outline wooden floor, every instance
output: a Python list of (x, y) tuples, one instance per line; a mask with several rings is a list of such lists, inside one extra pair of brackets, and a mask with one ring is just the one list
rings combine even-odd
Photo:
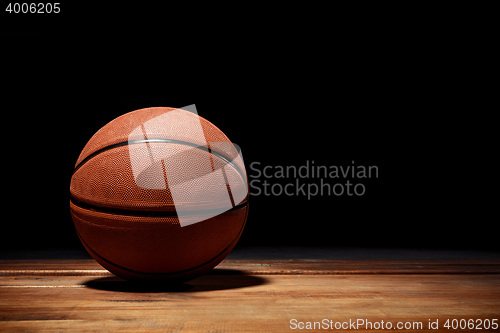
[[(500, 260), (253, 260), (226, 260), (211, 273), (176, 287), (161, 285), (134, 285), (115, 277), (92, 260), (0, 260), (0, 332), (145, 332), (268, 332), (365, 331), (370, 328), (382, 332), (431, 332), (500, 331), (494, 324), (500, 322)], [(448, 322), (450, 329), (443, 327)]]

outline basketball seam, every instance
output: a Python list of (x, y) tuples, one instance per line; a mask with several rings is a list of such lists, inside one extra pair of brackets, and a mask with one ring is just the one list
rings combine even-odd
[[(234, 168), (240, 175), (245, 182), (246, 180), (246, 176), (228, 157), (214, 150), (210, 147), (202, 146), (185, 141), (170, 139), (150, 139), (145, 136), (145, 139), (124, 141), (109, 145), (90, 154), (79, 163), (78, 163), (73, 172), (73, 175), (86, 163), (91, 159), (104, 152), (112, 149), (132, 144), (148, 143), (168, 143), (181, 144), (200, 149), (209, 153), (212, 162), (212, 154), (218, 157)], [(145, 210), (111, 208), (83, 202), (75, 198), (74, 194), (70, 192), (70, 197), (73, 203), (77, 206), (88, 209), (99, 211), (106, 213), (106, 209), (111, 213), (115, 213), (120, 215), (143, 216), (177, 216), (174, 210), (170, 215), (165, 211), (150, 211), (144, 214)], [(232, 192), (229, 186), (226, 174), (224, 168), (222, 168), (224, 179), (232, 207), (231, 209), (236, 209), (248, 202), (248, 195), (243, 201), (236, 205), (233, 198)], [(198, 211), (201, 213), (208, 210)], [(167, 181), (165, 174), (164, 175), (165, 181)], [(162, 167), (164, 168), (163, 162)]]
[(200, 268), (219, 258), (222, 255), (237, 241), (243, 232), (246, 221), (248, 214), (248, 206), (246, 209), (245, 218), (238, 233), (228, 246), (225, 247), (221, 252), (211, 259), (205, 262), (204, 263), (188, 269), (180, 271), (165, 273), (161, 273), (143, 272), (130, 269), (124, 267), (116, 264), (108, 260), (100, 255), (91, 247), (86, 243), (80, 233), (76, 230), (77, 235), (87, 248), (91, 250), (94, 254), (104, 261), (111, 265), (123, 270), (126, 271), (137, 274), (149, 275), (153, 276), (170, 275), (174, 275), (186, 273)]
[(106, 151), (116, 148), (133, 144), (148, 143), (173, 143), (178, 144), (185, 145), (199, 149), (215, 155), (223, 160), (234, 168), (241, 175), (243, 179), (246, 179), (244, 173), (240, 170), (238, 166), (233, 163), (227, 156), (212, 149), (207, 147), (195, 144), (190, 142), (172, 139), (163, 139), (159, 138), (157, 139), (150, 139), (132, 140), (124, 141), (109, 145), (98, 150), (88, 155), (79, 163), (75, 167), (73, 174), (74, 174), (86, 163), (91, 159), (100, 154)]
[[(77, 207), (88, 210), (108, 214), (117, 215), (121, 215), (139, 217), (178, 217), (177, 211), (174, 210), (168, 211), (138, 210), (121, 208), (107, 207), (100, 206), (83, 202), (77, 199), (70, 195), (70, 201)], [(220, 211), (220, 209), (207, 209), (201, 210), (195, 210), (183, 212), (189, 215), (204, 214)], [(245, 201), (228, 209), (223, 212), (236, 210), (245, 206), (248, 205), (248, 200), (245, 199)]]

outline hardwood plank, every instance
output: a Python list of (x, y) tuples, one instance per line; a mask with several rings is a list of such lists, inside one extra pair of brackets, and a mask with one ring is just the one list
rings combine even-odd
[[(401, 274), (500, 274), (500, 259), (476, 260), (386, 260), (382, 259), (372, 260), (342, 260), (336, 259), (328, 260), (306, 259), (308, 260), (281, 259), (267, 260), (234, 259), (223, 261), (216, 269), (240, 270), (249, 274), (292, 274), (296, 275), (301, 274)], [(0, 275), (25, 275), (29, 274), (46, 275), (87, 275), (91, 276), (110, 275), (107, 270), (103, 269), (98, 263), (91, 259), (69, 260), (71, 259), (55, 260), (46, 259), (42, 260), (0, 260)]]
[[(274, 260), (270, 261), (230, 260), (224, 262), (211, 273), (175, 287), (162, 284), (152, 285), (131, 284), (113, 276), (94, 262), (88, 260), (44, 261), (0, 261), (0, 332), (48, 332), (65, 331), (92, 332), (99, 331), (134, 332), (138, 331), (167, 332), (270, 332), (310, 331), (290, 328), (290, 320), (295, 319), (299, 322), (321, 322), (324, 318), (336, 323), (363, 320), (377, 323), (418, 322), (426, 329), (430, 321), (439, 320), (440, 326), (437, 332), (454, 332), (441, 326), (447, 319), (500, 319), (500, 278), (498, 261), (376, 261)], [(395, 329), (379, 329), (383, 332), (403, 331)], [(423, 274), (420, 268), (431, 272)]]

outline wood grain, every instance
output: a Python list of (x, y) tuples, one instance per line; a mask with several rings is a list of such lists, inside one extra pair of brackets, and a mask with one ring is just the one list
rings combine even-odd
[[(92, 260), (0, 260), (0, 332), (108, 332), (280, 332), (343, 331), (347, 330), (294, 330), (289, 327), (291, 318), (303, 322), (320, 322), (325, 319), (340, 323), (359, 320), (375, 322), (422, 322), (422, 330), (399, 330), (395, 328), (376, 331), (433, 331), (454, 332), (441, 327), (447, 319), (500, 319), (500, 260), (308, 260), (225, 260), (212, 273), (177, 286), (170, 286), (163, 284), (132, 284), (115, 277)], [(427, 330), (429, 321), (439, 320), (439, 330)], [(467, 329), (455, 331), (477, 331)]]

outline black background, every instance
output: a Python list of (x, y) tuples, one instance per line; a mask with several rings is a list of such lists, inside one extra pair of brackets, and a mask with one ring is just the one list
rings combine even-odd
[(354, 247), (482, 249), (499, 250), (496, 176), (498, 147), (498, 129), (492, 116), (498, 108), (496, 87), (498, 76), (497, 56), (487, 34), (490, 28), (487, 19), (479, 25), (462, 18), (449, 22), (450, 14), (411, 17), (408, 11), (395, 9), (385, 16), (372, 16), (370, 8), (307, 11), (263, 8), (249, 13), (232, 7), (231, 14), (194, 16), (193, 12), (171, 8), (129, 8), (116, 11), (108, 8), (97, 11), (64, 3), (64, 13), (57, 18), (8, 16), (4, 22), (2, 62), (3, 206), (1, 249), (81, 249), (69, 214), (69, 184), (75, 161), (87, 141), (99, 128), (118, 116), (140, 108), (158, 106), (181, 107), (196, 103), (199, 114), (219, 127), (231, 140), (241, 146), (246, 166), (257, 160), (264, 165), (303, 165), (307, 160), (324, 165), (378, 165), (380, 178), (366, 181), (366, 194), (361, 197), (321, 197), (251, 196), (249, 221), (238, 246), (269, 245)]

